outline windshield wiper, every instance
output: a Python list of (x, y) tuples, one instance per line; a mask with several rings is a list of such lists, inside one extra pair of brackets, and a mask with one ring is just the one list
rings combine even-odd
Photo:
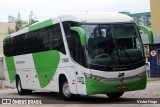
[[(134, 62), (130, 56), (129, 55), (124, 48), (121, 47), (119, 48), (121, 52), (121, 49), (125, 54), (131, 63), (134, 64)], [(119, 52), (118, 53), (119, 55)]]
[(106, 67), (109, 67), (113, 62), (113, 60), (117, 60), (115, 58), (115, 56), (113, 52), (115, 51), (115, 48), (110, 56), (111, 57), (110, 61), (106, 64)]

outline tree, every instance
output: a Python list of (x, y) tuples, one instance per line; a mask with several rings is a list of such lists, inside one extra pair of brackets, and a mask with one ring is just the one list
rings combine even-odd
[(17, 31), (23, 28), (23, 27), (21, 19), (20, 11), (19, 10), (18, 17), (16, 23), (15, 31)]
[(32, 10), (31, 11), (29, 17), (29, 25), (33, 25), (31, 24), (35, 23), (40, 21), (36, 20), (36, 16), (34, 14)]
[[(28, 25), (26, 25), (26, 23), (22, 22), (21, 17), (20, 10), (18, 13), (17, 20), (16, 18), (15, 25), (16, 23), (15, 29), (10, 29), (12, 28), (8, 27), (8, 34), (10, 34), (20, 30), (24, 27), (26, 27), (34, 23), (38, 22), (40, 21), (36, 20), (36, 16), (34, 15), (32, 9), (29, 16), (29, 21)], [(25, 25), (27, 26), (23, 26)]]

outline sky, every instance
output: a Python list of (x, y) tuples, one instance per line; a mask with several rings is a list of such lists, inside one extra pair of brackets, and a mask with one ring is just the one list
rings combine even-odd
[(118, 12), (127, 11), (131, 13), (149, 12), (150, 10), (150, 0), (0, 0), (0, 22), (7, 22), (8, 20), (8, 16), (10, 15), (16, 17), (17, 17), (19, 10), (20, 12), (22, 21), (23, 20), (27, 20), (30, 18), (28, 17), (32, 9), (34, 14), (35, 15), (37, 20), (41, 21), (54, 17), (64, 14), (75, 12), (87, 12), (85, 11), (92, 12)]

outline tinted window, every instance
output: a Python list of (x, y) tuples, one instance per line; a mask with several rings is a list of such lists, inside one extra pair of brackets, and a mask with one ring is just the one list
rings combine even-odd
[(63, 22), (63, 26), (65, 31), (65, 33), (67, 40), (71, 56), (73, 59), (74, 60), (79, 63), (79, 64), (84, 65), (85, 56), (84, 58), (85, 55), (84, 54), (84, 49), (81, 44), (80, 42), (80, 38), (78, 33), (72, 30), (70, 30), (70, 27), (77, 26), (77, 24), (73, 22)]
[(37, 30), (32, 32), (27, 32), (29, 33), (19, 35), (14, 37), (11, 38), (13, 39), (8, 39), (4, 40), (4, 54), (7, 56), (12, 56), (24, 54), (39, 52), (52, 50), (56, 50), (62, 52), (64, 54), (66, 54), (65, 50), (62, 36), (60, 26), (59, 24), (56, 24), (54, 25)]
[(3, 43), (3, 46), (4, 50), (3, 48), (4, 51), (4, 55), (9, 56), (13, 55), (12, 54), (11, 45), (11, 39), (9, 38), (7, 39), (5, 39)]

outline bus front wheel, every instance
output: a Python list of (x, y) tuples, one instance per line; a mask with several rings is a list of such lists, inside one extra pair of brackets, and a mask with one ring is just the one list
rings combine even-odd
[(72, 94), (69, 89), (69, 85), (67, 80), (68, 79), (64, 78), (60, 80), (60, 92), (64, 100), (71, 100), (75, 98), (77, 96), (73, 94)]
[(121, 97), (124, 93), (125, 92), (120, 92), (116, 93), (107, 93), (106, 95), (110, 98), (117, 98)]
[(31, 94), (32, 92), (32, 90), (27, 90), (22, 88), (22, 86), (20, 78), (18, 77), (16, 80), (16, 87), (19, 94), (22, 95)]

